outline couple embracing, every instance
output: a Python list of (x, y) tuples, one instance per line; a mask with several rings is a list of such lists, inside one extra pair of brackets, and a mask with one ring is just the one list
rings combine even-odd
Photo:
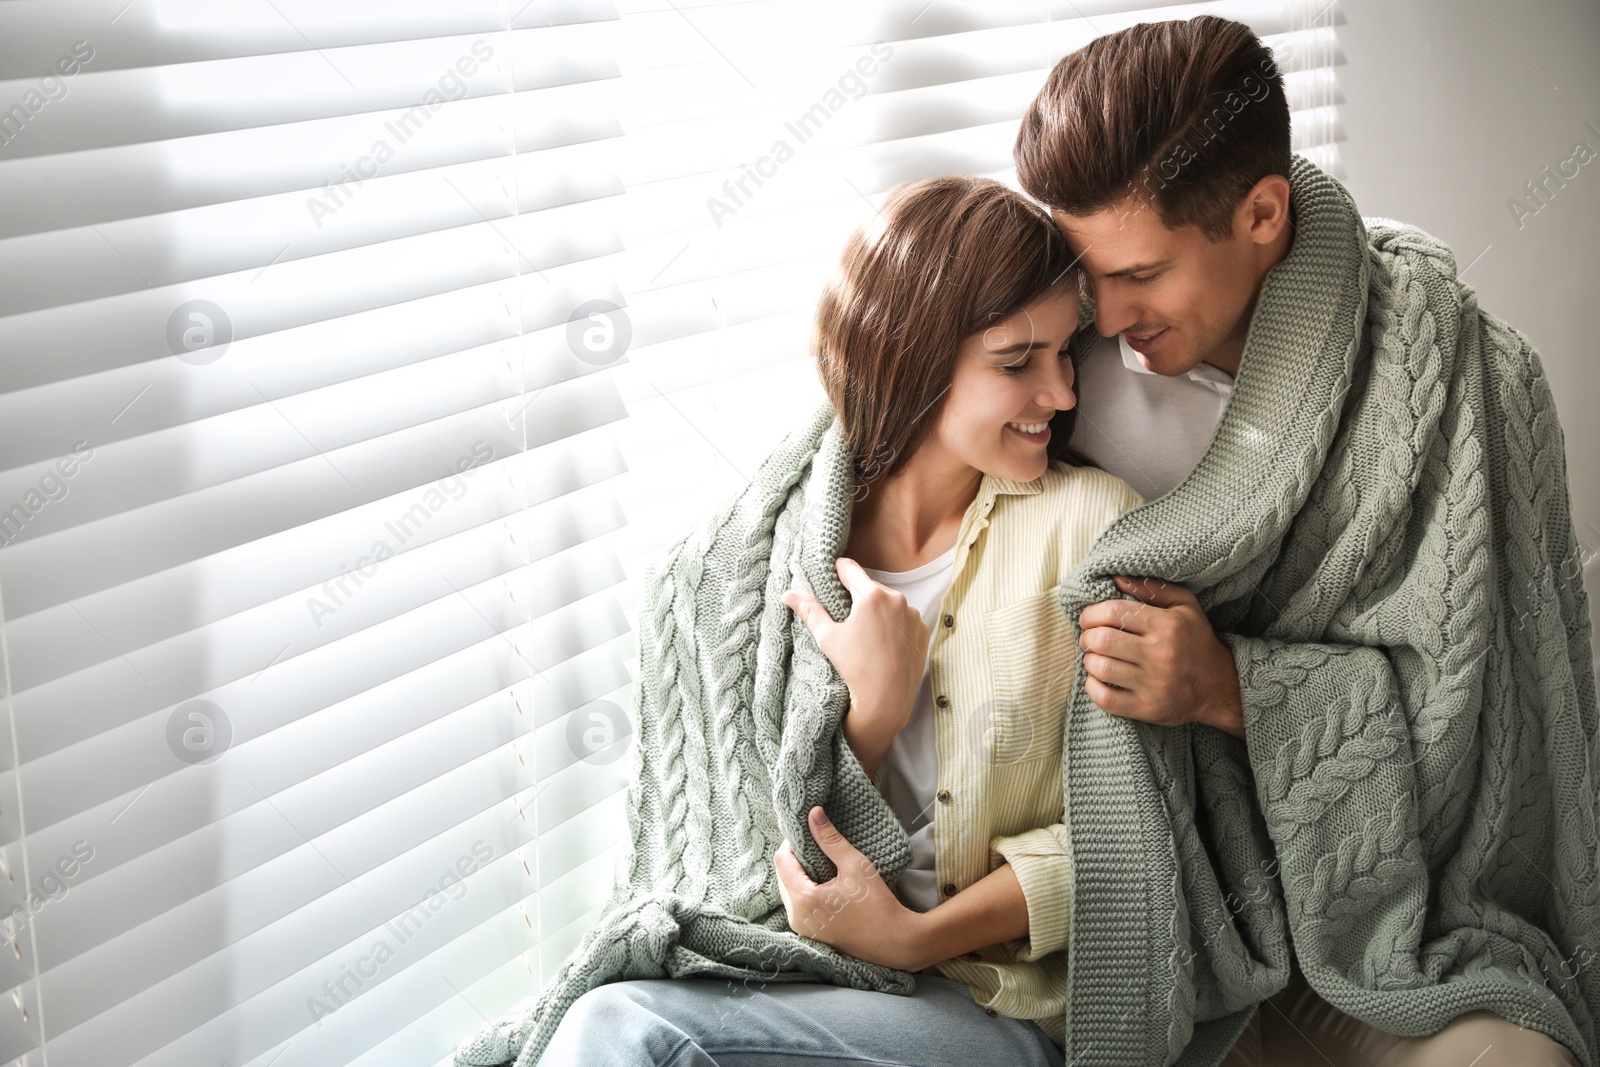
[(1523, 336), (1479, 308), (1448, 247), (1415, 227), (1361, 216), (1345, 188), (1290, 149), (1290, 112), (1272, 55), (1245, 25), (1205, 15), (1115, 32), (1060, 60), (1023, 119), (1014, 150), (1022, 195), (988, 179), (953, 175), (900, 185), (848, 243), (818, 306), (813, 346), (828, 400), (764, 460), (753, 480), (647, 571), (637, 627), (640, 672), (624, 846), (601, 918), (543, 991), (460, 1046), (459, 1065), (1015, 1064), (1020, 1065), (1600, 1065), (1600, 771), (1590, 633), (1555, 407), (1537, 355)]

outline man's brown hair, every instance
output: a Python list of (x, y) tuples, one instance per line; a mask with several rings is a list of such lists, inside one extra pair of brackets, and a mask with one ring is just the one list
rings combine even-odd
[[(952, 383), (959, 343), (965, 338), (1032, 303), (1058, 283), (1070, 294), (1078, 290), (1070, 249), (1046, 212), (1021, 194), (992, 179), (953, 174), (901, 184), (891, 191), (875, 218), (855, 231), (845, 245), (838, 270), (819, 298), (812, 337), (820, 377), (853, 451), (858, 489), (890, 474), (902, 466), (933, 426)], [(1056, 414), (1047, 452), (1052, 459), (1065, 456), (1073, 409)]]
[(1033, 196), (1067, 215), (1092, 215), (1130, 196), (1153, 205), (1169, 230), (1195, 224), (1214, 242), (1230, 234), (1233, 214), (1250, 188), (1269, 173), (1289, 177), (1292, 123), (1282, 78), (1273, 55), (1247, 25), (1204, 14), (1189, 20), (1143, 23), (1098, 38), (1058, 62), (1022, 120), (1014, 151), (1019, 182)]

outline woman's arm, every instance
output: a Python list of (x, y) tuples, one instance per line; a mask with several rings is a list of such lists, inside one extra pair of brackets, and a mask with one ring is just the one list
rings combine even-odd
[(916, 942), (921, 955), (908, 970), (920, 970), (971, 951), (1026, 937), (1029, 931), (1028, 904), (1013, 868), (1008, 862), (949, 899), (926, 912), (915, 913)]
[(861, 707), (853, 699), (841, 723), (843, 734), (867, 775), (875, 780), (878, 768), (897, 734), (905, 725), (897, 711), (884, 713)]
[(868, 859), (838, 832), (819, 805), (808, 813), (809, 828), (816, 842), (837, 866), (835, 878), (821, 884), (812, 882), (786, 840), (773, 856), (780, 892), (792, 930), (865, 961), (914, 972), (967, 951), (1027, 936), (1029, 912), (1018, 881), (1007, 864), (928, 912), (914, 912), (897, 899)]
[(1005, 869), (1019, 885), (1027, 916), (1024, 926), (1026, 942), (1017, 947), (1012, 959), (1019, 962), (1034, 962), (1065, 948), (1069, 937), (1072, 900), (1072, 869), (1070, 855), (1070, 836), (1065, 821), (1011, 835), (999, 835), (990, 840), (990, 865), (1002, 864), (988, 878)]

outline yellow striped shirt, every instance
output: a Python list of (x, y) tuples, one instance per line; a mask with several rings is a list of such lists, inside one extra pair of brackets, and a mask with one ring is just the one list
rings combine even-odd
[(1064, 1044), (1068, 923), (1072, 892), (1071, 863), (1062, 791), (1064, 713), (1076, 669), (1077, 624), (1062, 613), (1058, 587), (1107, 525), (1144, 500), (1125, 481), (1104, 471), (1055, 461), (1040, 478), (1025, 483), (984, 474), (958, 534), (951, 583), (941, 602), (929, 649), (939, 781), (934, 817), (936, 880), (943, 901), (1009, 861), (1026, 899), (1030, 934), (926, 969), (968, 985), (977, 1004), (1009, 1017), (1035, 1020), (1060, 1047)]

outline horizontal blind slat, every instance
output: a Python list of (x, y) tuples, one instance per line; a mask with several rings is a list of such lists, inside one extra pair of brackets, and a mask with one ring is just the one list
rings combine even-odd
[(0, 82), (0, 101), (20, 100), (8, 113), (10, 124), (0, 127), (0, 162), (48, 154), (71, 152), (405, 108), (419, 127), (449, 101), (507, 94), (513, 85), (523, 91), (614, 79), (620, 74), (607, 43), (615, 27), (600, 23), (522, 30), (496, 30), (450, 38), (427, 38), (388, 44), (311, 49), (189, 64), (97, 71), (92, 59), (68, 79), (56, 100), (40, 97), (32, 80)]

